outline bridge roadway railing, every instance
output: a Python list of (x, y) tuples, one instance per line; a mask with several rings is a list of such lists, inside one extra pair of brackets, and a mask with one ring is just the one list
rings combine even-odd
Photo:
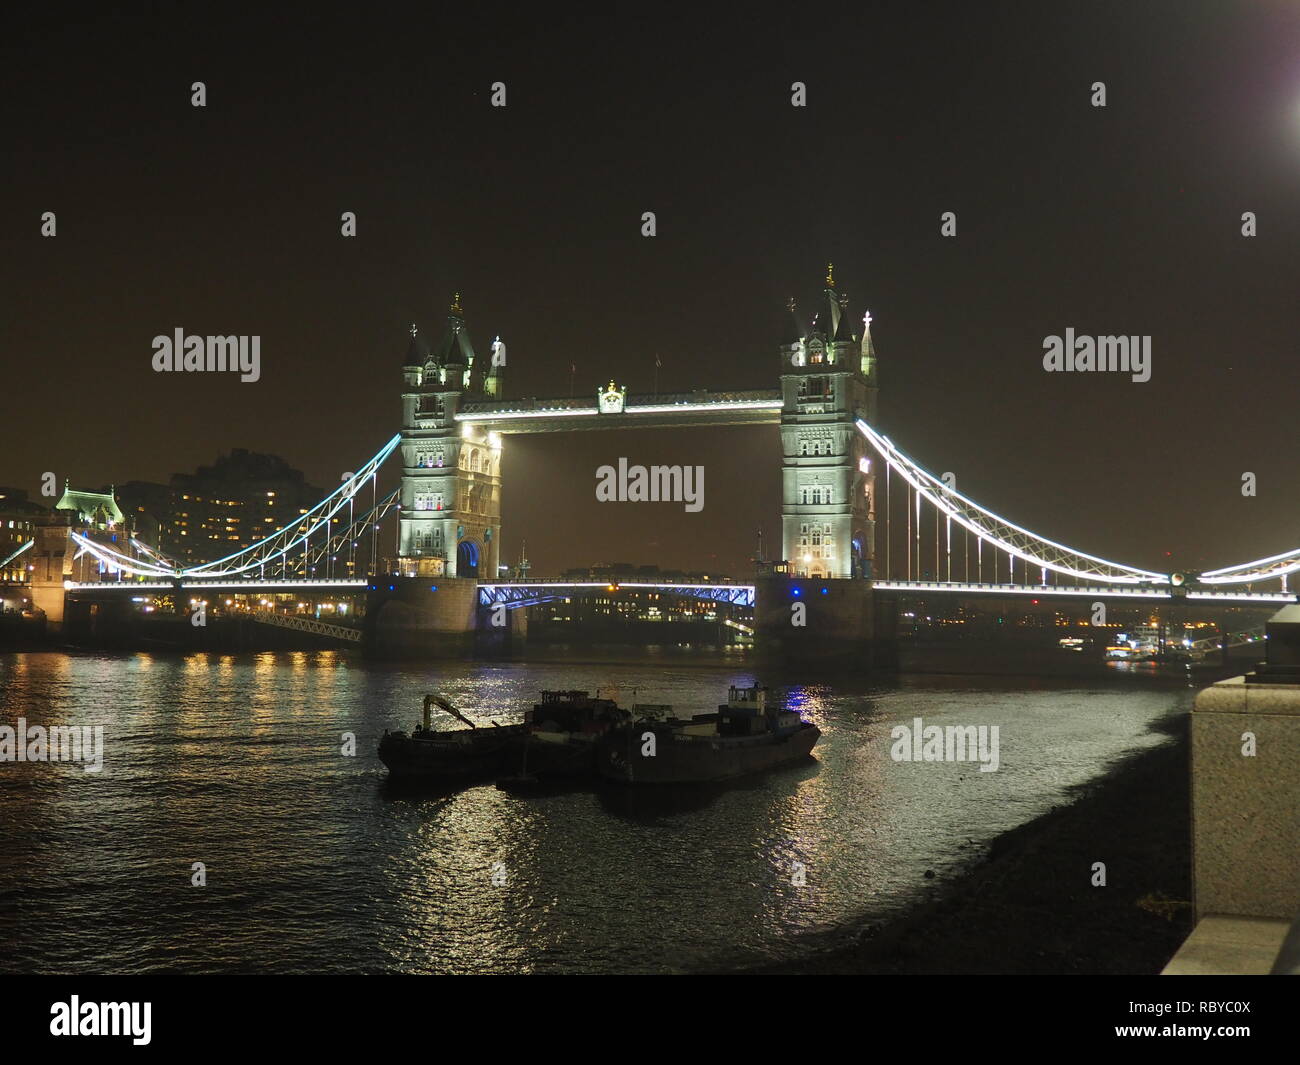
[[(775, 403), (783, 400), (780, 390), (754, 390), (711, 391), (701, 390), (690, 392), (630, 394), (626, 397), (624, 408), (643, 407), (716, 405), (738, 403)], [(458, 407), (458, 415), (479, 416), (501, 414), (562, 411), (576, 412), (590, 410), (596, 405), (593, 398), (581, 397), (530, 397), (492, 403), (468, 403)]]
[(1040, 584), (1034, 585), (996, 584), (972, 582), (941, 582), (874, 580), (874, 590), (927, 594), (993, 594), (1050, 597), (1075, 597), (1130, 598), (1164, 601), (1183, 599), (1196, 601), (1234, 603), (1292, 603), (1298, 600), (1295, 592), (1240, 592), (1181, 589), (1177, 591), (1152, 587), (1085, 585), (1072, 586)]
[(100, 582), (65, 582), (65, 588), (71, 592), (86, 591), (174, 591), (179, 586), (181, 591), (208, 590), (230, 591), (234, 593), (301, 589), (344, 590), (358, 591), (366, 589), (370, 582), (365, 578), (287, 578), (257, 578), (241, 579), (219, 578), (169, 580), (165, 581), (127, 580)]
[(644, 582), (617, 580), (578, 582), (558, 580), (531, 580), (527, 581), (481, 582), (479, 586), (479, 603), (483, 606), (502, 604), (513, 607), (532, 605), (573, 595), (592, 594), (602, 591), (615, 592), (621, 589), (651, 590), (695, 599), (748, 607), (754, 606), (755, 587), (751, 585), (722, 583), (664, 582)]

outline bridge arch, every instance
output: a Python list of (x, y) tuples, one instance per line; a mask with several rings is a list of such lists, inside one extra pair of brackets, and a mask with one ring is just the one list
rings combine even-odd
[(477, 542), (471, 539), (464, 539), (457, 545), (456, 576), (461, 577), (480, 577), (480, 560), (482, 556), (481, 549)]

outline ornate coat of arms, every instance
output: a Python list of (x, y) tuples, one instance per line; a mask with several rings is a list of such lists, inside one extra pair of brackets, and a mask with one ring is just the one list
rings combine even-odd
[(625, 404), (627, 390), (626, 386), (620, 389), (615, 384), (612, 379), (606, 388), (598, 392), (598, 402), (600, 414), (614, 414), (623, 413)]

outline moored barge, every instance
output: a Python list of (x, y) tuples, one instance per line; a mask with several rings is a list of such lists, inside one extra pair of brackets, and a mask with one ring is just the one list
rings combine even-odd
[(519, 778), (538, 777), (596, 777), (596, 742), (610, 730), (630, 722), (633, 714), (619, 706), (615, 700), (590, 695), (588, 691), (571, 690), (567, 691), (543, 691), (539, 702), (525, 716), (525, 730), (511, 737), (509, 748), (513, 768), (519, 771)]
[[(447, 699), (435, 693), (425, 695), (422, 720), (408, 735), (405, 731), (385, 732), (379, 744), (378, 754), (393, 779), (435, 781), (442, 780), (451, 781), (491, 776), (504, 770), (510, 762), (510, 741), (525, 734), (528, 726), (523, 724), (502, 726), (493, 721), (490, 727), (479, 728)], [(468, 728), (447, 730), (432, 729), (431, 712), (435, 706), (463, 722)]]
[(612, 730), (598, 743), (597, 768), (603, 778), (629, 784), (696, 783), (733, 778), (808, 759), (821, 731), (796, 712), (768, 706), (768, 689), (759, 687), (739, 688), (732, 686), (727, 704), (719, 706), (716, 713), (694, 715), (690, 720), (671, 718), (664, 720), (645, 718)]

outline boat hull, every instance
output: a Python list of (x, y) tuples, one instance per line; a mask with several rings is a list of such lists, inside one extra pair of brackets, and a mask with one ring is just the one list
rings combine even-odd
[(510, 764), (513, 770), (539, 777), (596, 777), (597, 736), (576, 734), (540, 739), (535, 733), (532, 737), (518, 738), (511, 741)]
[(821, 734), (815, 725), (806, 723), (797, 729), (759, 736), (718, 737), (657, 733), (654, 755), (644, 754), (643, 730), (636, 727), (621, 729), (601, 741), (597, 755), (597, 770), (603, 778), (629, 784), (663, 784), (708, 782), (744, 776), (807, 759)]
[(392, 778), (404, 780), (461, 780), (479, 777), (488, 777), (512, 768), (511, 742), (522, 730), (517, 725), (473, 733), (434, 734), (434, 738), (423, 738), (399, 732), (386, 734), (380, 743), (378, 754)]

